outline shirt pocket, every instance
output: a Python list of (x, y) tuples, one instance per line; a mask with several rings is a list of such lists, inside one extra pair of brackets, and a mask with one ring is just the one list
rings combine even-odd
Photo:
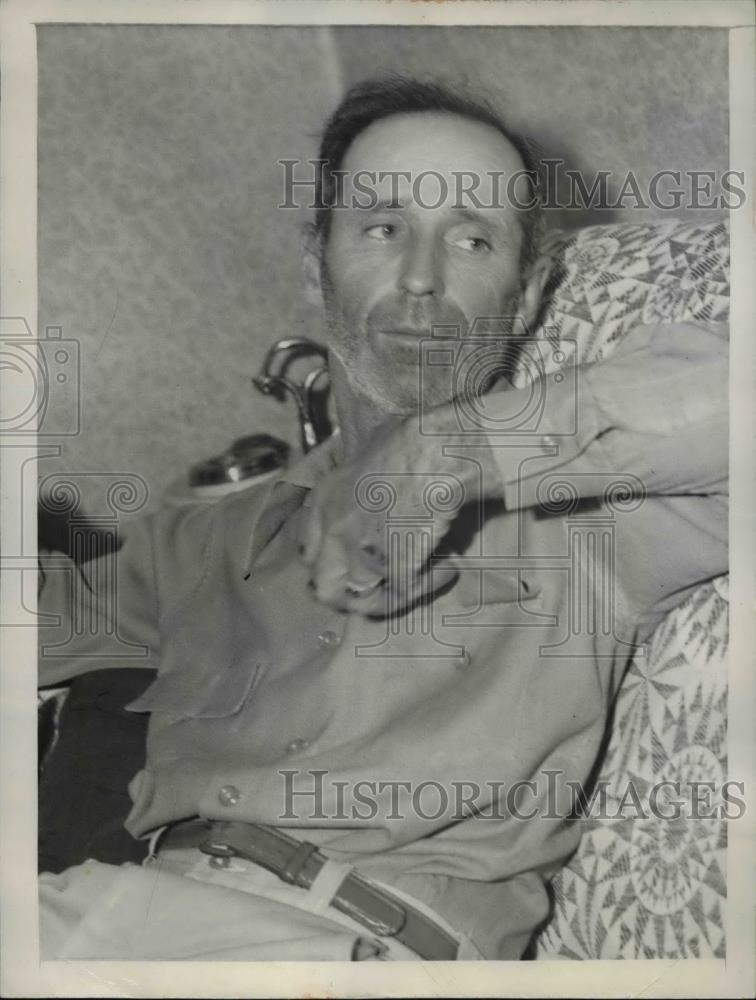
[(450, 634), (459, 629), (486, 627), (509, 627), (523, 624), (530, 625), (542, 623), (541, 602), (535, 600), (541, 593), (541, 588), (532, 570), (487, 568), (462, 570), (455, 586), (438, 600), (436, 610), (437, 626), (442, 629), (450, 629)]
[(460, 571), (458, 579), (443, 600), (445, 611), (454, 608), (467, 612), (479, 610), (485, 605), (516, 603), (532, 599), (540, 593), (540, 587), (535, 578), (532, 570), (487, 568), (466, 568)]
[(138, 698), (126, 706), (129, 711), (155, 713), (194, 719), (218, 719), (233, 716), (241, 710), (261, 676), (262, 668), (260, 663), (241, 661), (225, 667), (209, 664), (205, 671), (177, 668), (160, 673), (151, 686)]
[(141, 696), (126, 707), (131, 711), (158, 713), (179, 718), (198, 719), (218, 719), (232, 716), (240, 711), (260, 678), (263, 658), (259, 625), (247, 615), (242, 604), (228, 588), (207, 585), (199, 590), (181, 606), (173, 610), (160, 621), (160, 670), (154, 682)]

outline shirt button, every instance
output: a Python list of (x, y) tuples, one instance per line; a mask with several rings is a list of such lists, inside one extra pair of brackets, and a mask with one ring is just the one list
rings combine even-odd
[(544, 450), (552, 449), (558, 445), (555, 439), (552, 435), (546, 434), (541, 439), (541, 445)]
[(322, 647), (331, 648), (338, 647), (341, 643), (341, 638), (332, 630), (328, 629), (318, 634), (318, 642)]
[(218, 797), (221, 804), (225, 806), (234, 806), (241, 800), (241, 794), (238, 788), (233, 785), (222, 786), (219, 792)]
[(309, 741), (303, 738), (296, 738), (289, 743), (286, 748), (287, 753), (293, 754), (305, 749), (309, 746)]

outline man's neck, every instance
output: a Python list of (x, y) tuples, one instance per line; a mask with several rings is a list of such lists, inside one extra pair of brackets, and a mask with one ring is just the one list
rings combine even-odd
[(374, 433), (379, 426), (394, 422), (398, 423), (404, 417), (389, 412), (385, 403), (347, 379), (340, 365), (331, 363), (331, 389), (335, 402), (341, 438), (340, 461), (348, 461), (364, 453)]

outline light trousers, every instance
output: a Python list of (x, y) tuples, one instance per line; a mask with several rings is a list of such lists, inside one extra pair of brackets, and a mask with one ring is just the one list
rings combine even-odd
[[(56, 875), (44, 873), (40, 877), (40, 955), (41, 959), (178, 960), (346, 961), (369, 958), (418, 961), (420, 956), (391, 938), (376, 938), (370, 931), (329, 904), (331, 897), (350, 867), (329, 861), (309, 890), (287, 884), (265, 869), (242, 859), (232, 859), (227, 868), (217, 867), (197, 849), (165, 850), (142, 866), (131, 864), (116, 866), (91, 860)], [(389, 891), (423, 911), (460, 941), (459, 959), (481, 959), (475, 944), (457, 933), (426, 905), (391, 887)]]

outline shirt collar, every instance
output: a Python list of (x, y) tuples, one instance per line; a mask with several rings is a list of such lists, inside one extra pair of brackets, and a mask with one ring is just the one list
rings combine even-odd
[(275, 482), (269, 487), (261, 508), (249, 530), (243, 561), (243, 573), (245, 578), (250, 574), (252, 564), (261, 550), (287, 519), (301, 506), (307, 506), (307, 494), (338, 466), (341, 453), (341, 439), (337, 430), (331, 437), (298, 459), (291, 465), (282, 470)]
[(341, 455), (341, 436), (337, 429), (333, 435), (304, 455), (282, 471), (277, 481), (277, 485), (283, 482), (309, 490), (313, 489), (316, 485), (338, 466)]

